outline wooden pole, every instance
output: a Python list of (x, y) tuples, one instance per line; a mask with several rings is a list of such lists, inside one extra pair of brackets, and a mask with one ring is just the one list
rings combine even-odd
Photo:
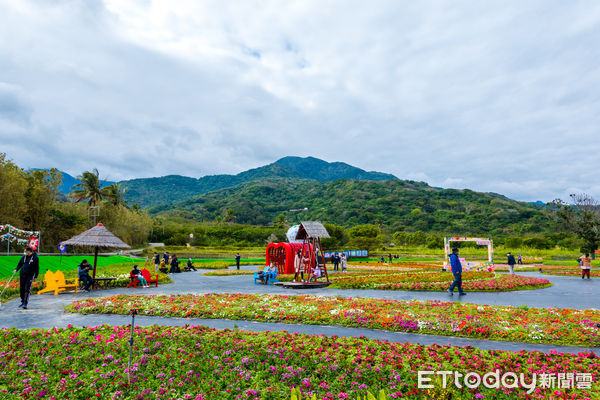
[(98, 246), (96, 246), (95, 249), (94, 257), (93, 272), (93, 279), (95, 283), (96, 271), (97, 262), (98, 252)]
[(324, 254), (324, 251), (322, 247), (320, 238), (316, 239), (318, 240), (319, 248), (322, 254), (323, 265), (323, 269), (325, 273), (326, 280), (329, 284), (329, 282), (328, 272), (326, 266), (326, 262)]

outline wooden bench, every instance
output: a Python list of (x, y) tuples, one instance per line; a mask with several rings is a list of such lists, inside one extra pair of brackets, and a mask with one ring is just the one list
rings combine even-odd
[[(47, 292), (54, 292), (54, 295), (57, 295), (61, 292), (67, 290), (72, 290), (76, 293), (78, 292), (79, 280), (78, 278), (69, 279), (65, 279), (63, 272), (61, 271), (51, 272), (53, 271), (47, 271), (44, 276), (46, 287), (37, 293), (40, 294)], [(72, 281), (71, 283), (67, 281)]]

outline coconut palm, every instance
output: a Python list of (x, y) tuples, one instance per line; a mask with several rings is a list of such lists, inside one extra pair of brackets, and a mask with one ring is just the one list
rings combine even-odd
[(71, 197), (77, 202), (87, 201), (89, 207), (95, 206), (102, 202), (102, 201), (105, 196), (105, 191), (102, 187), (102, 183), (99, 177), (99, 173), (97, 169), (93, 169), (92, 172), (88, 171), (83, 172), (82, 175), (77, 177), (81, 183), (72, 186)]
[(115, 206), (123, 206), (127, 208), (127, 202), (124, 198), (128, 188), (124, 188), (120, 183), (114, 183), (109, 185), (103, 189), (106, 201)]

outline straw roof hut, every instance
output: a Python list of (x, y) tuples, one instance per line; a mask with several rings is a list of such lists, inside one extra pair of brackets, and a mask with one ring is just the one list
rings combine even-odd
[(110, 248), (127, 249), (131, 247), (125, 243), (106, 228), (102, 223), (98, 223), (98, 225), (66, 241), (61, 242), (64, 245), (83, 247), (95, 247), (93, 270), (93, 278), (95, 279), (98, 251), (99, 247), (106, 248)]
[(305, 221), (301, 223), (296, 236), (296, 240), (303, 240), (307, 238), (330, 238), (330, 236), (325, 228), (321, 222), (315, 221)]

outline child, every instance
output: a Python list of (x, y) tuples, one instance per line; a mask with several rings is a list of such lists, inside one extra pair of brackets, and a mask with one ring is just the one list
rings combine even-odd
[(321, 270), (320, 266), (316, 265), (315, 268), (313, 272), (313, 276), (312, 276), (311, 280), (313, 280), (316, 282), (321, 276)]

